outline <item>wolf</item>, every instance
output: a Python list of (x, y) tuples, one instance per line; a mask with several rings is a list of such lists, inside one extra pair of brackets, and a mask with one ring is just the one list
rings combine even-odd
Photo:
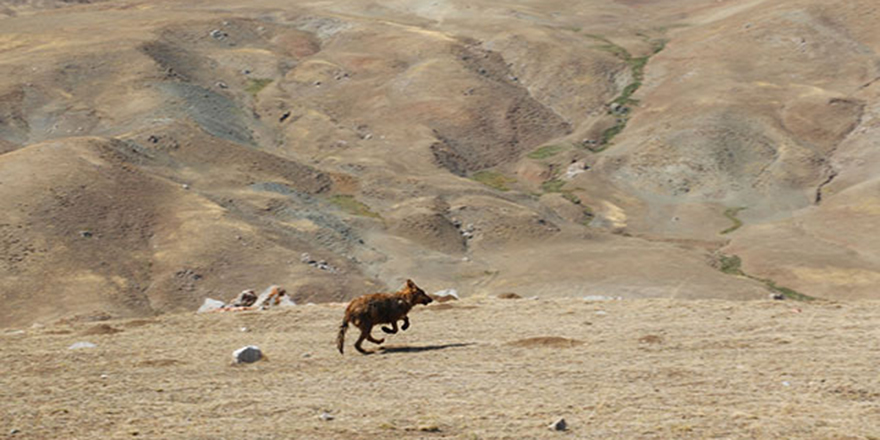
[(402, 330), (408, 329), (410, 324), (407, 314), (417, 304), (428, 305), (434, 300), (429, 296), (411, 280), (408, 279), (403, 289), (395, 293), (379, 293), (364, 295), (351, 301), (345, 311), (344, 317), (337, 336), (337, 347), (341, 355), (344, 351), (344, 339), (349, 323), (360, 329), (361, 333), (354, 346), (362, 354), (372, 354), (360, 346), (365, 339), (376, 344), (382, 344), (384, 339), (375, 339), (371, 334), (372, 327), (379, 324), (391, 324), (390, 328), (386, 326), (380, 328), (386, 333), (393, 334), (398, 332), (397, 320), (403, 320)]

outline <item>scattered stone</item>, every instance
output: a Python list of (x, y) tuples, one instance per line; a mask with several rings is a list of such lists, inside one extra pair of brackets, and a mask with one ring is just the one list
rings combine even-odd
[(323, 412), (319, 417), (321, 420), (326, 421), (330, 421), (335, 419), (336, 418), (332, 415), (326, 412)]
[(551, 430), (558, 431), (566, 431), (567, 429), (567, 424), (564, 418), (559, 418), (559, 419), (552, 423), (548, 426)]
[(73, 350), (89, 348), (95, 348), (98, 346), (95, 344), (90, 342), (80, 341), (82, 342), (77, 342), (69, 346), (68, 349)]
[(249, 329), (246, 327), (242, 327), (241, 326), (240, 331), (244, 333), (249, 332)]
[(233, 354), (233, 358), (235, 363), (253, 363), (258, 361), (262, 359), (263, 355), (260, 349), (256, 346), (249, 346), (243, 347), (237, 350)]
[(248, 289), (241, 292), (233, 301), (229, 303), (228, 307), (249, 307), (253, 305), (257, 301), (258, 297), (253, 290)]
[(587, 165), (585, 161), (575, 161), (569, 165), (566, 171), (564, 178), (569, 180), (582, 173), (583, 173), (591, 168)]
[(311, 357), (311, 353), (304, 353), (302, 356), (302, 358), (309, 358)]
[(93, 237), (93, 233), (90, 231), (86, 230), (85, 231), (81, 231), (80, 230), (79, 235), (84, 238), (89, 238)]
[(447, 289), (436, 292), (431, 295), (430, 294), (431, 298), (439, 303), (443, 303), (445, 302), (459, 300), (460, 298), (456, 289)]
[(261, 293), (252, 306), (262, 310), (272, 307), (295, 306), (296, 304), (289, 297), (286, 293), (286, 290), (279, 286), (273, 285), (268, 288)]
[(182, 189), (186, 190), (190, 189), (190, 185), (188, 184), (182, 184)]
[(497, 298), (502, 299), (522, 299), (522, 297), (516, 293), (508, 292), (509, 293), (504, 293), (497, 295)]
[(220, 81), (216, 83), (217, 88), (226, 89), (228, 88), (228, 85), (224, 82)]
[(243, 69), (242, 72), (242, 74), (246, 75), (250, 75), (251, 74), (251, 70), (249, 69)]
[(774, 300), (784, 300), (786, 299), (784, 295), (780, 293), (774, 293), (770, 295), (770, 298)]
[(100, 377), (102, 379), (107, 379), (109, 376), (106, 374), (101, 374)]
[(10, 431), (10, 435), (15, 435), (20, 433), (22, 432), (18, 429), (11, 429)]
[(595, 312), (596, 315), (603, 316), (607, 315), (607, 312), (602, 310), (600, 310)]
[(439, 432), (441, 431), (439, 427), (435, 425), (424, 425), (418, 427), (418, 431), (425, 432)]
[(213, 30), (208, 33), (211, 37), (217, 40), (223, 40), (229, 36), (228, 33), (218, 29)]
[(225, 307), (225, 304), (221, 301), (215, 300), (210, 298), (206, 298), (202, 306), (198, 309), (197, 313), (201, 313), (210, 312), (214, 311), (219, 310)]
[(287, 111), (282, 114), (283, 115), (279, 118), (279, 122), (283, 122), (289, 118), (291, 114), (291, 111)]

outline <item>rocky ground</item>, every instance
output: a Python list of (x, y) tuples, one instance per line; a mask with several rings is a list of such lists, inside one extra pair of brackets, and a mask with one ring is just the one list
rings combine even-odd
[[(875, 439), (880, 437), (880, 384), (875, 368), (880, 362), (880, 304), (776, 301), (665, 300), (500, 299), (488, 296), (415, 308), (410, 329), (388, 337), (383, 350), (367, 357), (353, 351), (350, 331), (345, 356), (335, 350), (335, 336), (344, 308), (336, 304), (292, 307), (274, 311), (185, 314), (87, 324), (69, 323), (6, 331), (0, 337), (4, 374), (0, 375), (0, 435), (9, 438), (183, 438), (304, 439), (439, 438), (464, 439), (583, 438), (728, 438)], [(256, 344), (269, 359), (246, 365), (231, 365), (233, 350)], [(562, 417), (568, 424), (567, 432), (553, 432), (546, 426)], [(69, 349), (76, 342), (93, 342), (94, 348)]]

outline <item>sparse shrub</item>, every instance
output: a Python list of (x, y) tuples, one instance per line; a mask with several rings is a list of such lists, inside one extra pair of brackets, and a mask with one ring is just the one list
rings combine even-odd
[(472, 179), (487, 186), (491, 187), (500, 191), (508, 191), (511, 189), (507, 186), (516, 182), (516, 180), (497, 172), (486, 170), (476, 172), (472, 175)]
[(561, 152), (567, 148), (563, 145), (546, 145), (548, 146), (543, 146), (528, 154), (527, 158), (539, 160), (548, 158), (553, 156)]
[(348, 195), (334, 195), (329, 198), (329, 201), (347, 213), (360, 216), (376, 218), (382, 218), (379, 214), (371, 210), (368, 206), (354, 198), (354, 196)]

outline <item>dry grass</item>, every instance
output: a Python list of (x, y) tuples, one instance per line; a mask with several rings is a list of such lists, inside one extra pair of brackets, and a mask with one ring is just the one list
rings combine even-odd
[[(0, 355), (4, 360), (0, 427), (21, 430), (20, 438), (243, 438), (361, 439), (378, 438), (449, 438), (453, 439), (592, 438), (877, 438), (880, 386), (876, 370), (880, 357), (876, 349), (880, 304), (869, 302), (843, 304), (816, 303), (643, 300), (588, 302), (574, 299), (513, 301), (469, 298), (441, 313), (425, 313), (435, 305), (414, 310), (411, 329), (388, 337), (389, 349), (378, 355), (338, 354), (332, 344), (343, 309), (337, 305), (302, 306), (275, 312), (165, 316), (153, 322), (110, 322), (121, 333), (81, 336), (89, 324), (49, 327), (0, 336)], [(259, 345), (271, 360), (247, 366), (230, 366), (232, 350), (247, 344)], [(562, 416), (571, 425), (569, 435), (550, 432), (545, 425)], [(84, 339), (98, 344), (98, 348), (72, 351), (66, 347)], [(332, 422), (319, 419), (323, 411), (334, 415)]]

